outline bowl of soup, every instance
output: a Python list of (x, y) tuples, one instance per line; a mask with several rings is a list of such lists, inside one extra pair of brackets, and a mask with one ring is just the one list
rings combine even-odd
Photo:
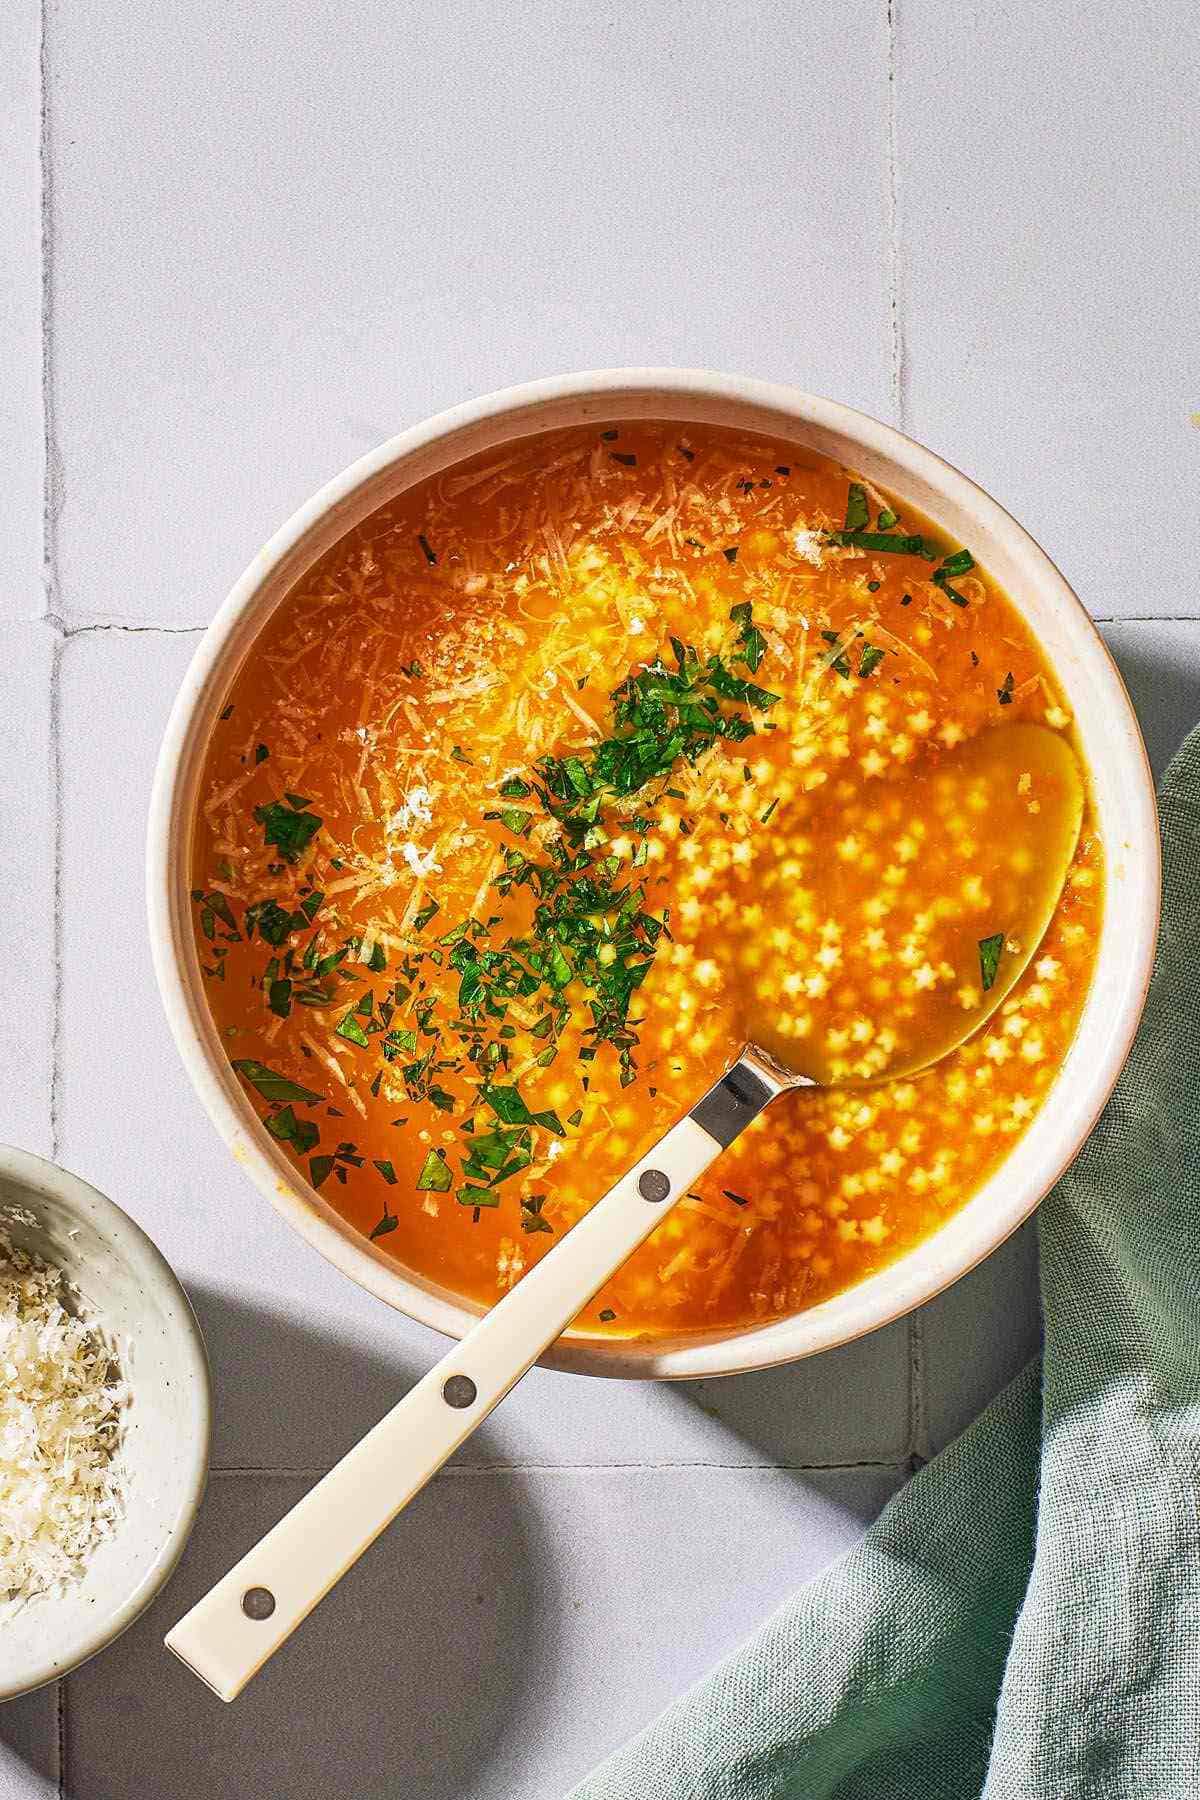
[[(454, 1336), (510, 1288), (772, 1021), (833, 1085), (787, 1095), (733, 1145), (586, 1309), (545, 1360), (576, 1371), (655, 1377), (706, 1376), (768, 1365), (842, 1343), (907, 1311), (965, 1273), (1027, 1217), (1078, 1150), (1122, 1067), (1147, 989), (1157, 926), (1159, 859), (1153, 789), (1138, 727), (1121, 680), (1084, 608), (1043, 552), (1004, 510), (964, 476), (898, 431), (830, 401), (749, 379), (683, 371), (615, 371), (536, 382), (444, 413), (368, 454), (307, 503), (255, 558), (204, 636), (170, 718), (157, 774), (148, 839), (149, 908), (157, 976), (182, 1059), (214, 1123), (272, 1204), (330, 1261), (389, 1304)], [(1083, 826), (1044, 938), (1033, 948), (1015, 933), (1015, 897), (1049, 878), (1037, 850), (1054, 796), (1019, 724), (1064, 736), (1085, 775)], [(971, 1020), (1018, 963), (1025, 969), (982, 1027), (935, 1067), (898, 1079), (886, 1073), (925, 1021)], [(972, 787), (950, 777), (966, 757), (988, 773)]]

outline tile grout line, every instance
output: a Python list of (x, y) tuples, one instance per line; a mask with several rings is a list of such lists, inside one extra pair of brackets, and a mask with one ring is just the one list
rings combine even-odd
[(908, 1467), (911, 1474), (928, 1461), (932, 1453), (929, 1434), (924, 1326), (922, 1313), (919, 1308), (910, 1313), (908, 1321), (909, 1383), (908, 1403), (909, 1421)]
[[(477, 1476), (537, 1474), (551, 1475), (624, 1474), (688, 1475), (696, 1471), (727, 1471), (733, 1473), (774, 1474), (810, 1474), (872, 1472), (899, 1474), (910, 1472), (912, 1457), (894, 1459), (805, 1464), (698, 1461), (665, 1463), (657, 1462), (617, 1461), (590, 1464), (529, 1462), (509, 1463), (447, 1463), (438, 1476)], [(334, 1464), (308, 1466), (230, 1465), (213, 1464), (209, 1471), (210, 1479), (271, 1478), (296, 1479), (316, 1479), (327, 1473)]]
[(886, 0), (887, 74), (886, 166), (887, 172), (886, 215), (890, 345), (890, 383), (892, 407), (897, 428), (904, 431), (907, 409), (907, 375), (903, 313), (903, 274), (900, 223), (897, 86), (897, 11), (900, 0)]
[[(894, 423), (901, 432), (906, 429), (907, 403), (907, 371), (903, 308), (904, 299), (901, 230), (897, 73), (898, 61), (898, 11), (901, 0), (885, 0), (887, 56), (886, 121), (886, 209), (890, 352), (890, 389)], [(923, 1326), (919, 1311), (912, 1312), (907, 1320), (908, 1373), (907, 1394), (908, 1464), (910, 1471), (928, 1454), (928, 1439)]]
[(70, 640), (76, 637), (101, 632), (112, 632), (124, 634), (179, 635), (202, 635), (207, 628), (205, 624), (187, 625), (170, 625), (155, 623), (133, 623), (109, 620), (97, 620), (73, 626), (58, 614), (47, 613), (44, 620), (62, 640)]
[(40, 13), (39, 58), (40, 107), (39, 112), (40, 327), (41, 339), (40, 391), (42, 414), (43, 482), (42, 503), (42, 583), (45, 617), (53, 618), (61, 611), (57, 572), (57, 528), (61, 494), (61, 461), (58, 453), (53, 380), (53, 318), (55, 251), (53, 207), (49, 65), (49, 0), (42, 0)]
[(61, 637), (85, 637), (92, 632), (129, 632), (134, 635), (144, 632), (162, 637), (196, 637), (210, 628), (206, 625), (128, 625), (124, 619), (90, 619), (86, 625), (68, 625), (67, 620), (60, 617), (50, 617), (50, 623)]
[(60, 1153), (60, 1106), (61, 1098), (64, 968), (63, 872), (64, 854), (63, 766), (61, 725), (63, 640), (57, 636), (52, 644), (49, 691), (49, 736), (52, 848), (52, 895), (51, 968), (49, 1128), (51, 1160), (57, 1161)]
[[(41, 393), (43, 458), (42, 529), (42, 584), (45, 621), (56, 627), (61, 608), (57, 571), (57, 528), (60, 487), (60, 470), (56, 439), (52, 364), (54, 247), (49, 64), (49, 0), (42, 0), (40, 12), (39, 61), (40, 106), (39, 110)], [(61, 726), (61, 658), (64, 638), (57, 629), (52, 650), (48, 698), (53, 872), (52, 895), (54, 913), (51, 932), (52, 982), (50, 1029), (49, 1133), (51, 1158), (59, 1156), (59, 1120), (63, 978), (63, 828)]]
[(67, 1800), (66, 1769), (67, 1701), (66, 1678), (62, 1677), (56, 1682), (57, 1696), (57, 1724), (58, 1800)]
[[(40, 392), (42, 415), (42, 569), (43, 617), (52, 618), (59, 606), (57, 575), (57, 523), (61, 481), (54, 412), (52, 357), (54, 240), (48, 65), (49, 0), (41, 0), (38, 21), (38, 64), (39, 98), (38, 125), (40, 332)], [(60, 725), (62, 640), (52, 646), (48, 700), (53, 872), (52, 971), (49, 1116), (50, 1155), (56, 1161), (59, 1151), (59, 1099), (63, 977), (62, 882), (62, 767)], [(56, 1717), (56, 1790), (60, 1800), (67, 1800), (67, 1698), (65, 1677), (55, 1683)]]
[(1159, 625), (1200, 623), (1200, 614), (1179, 613), (1167, 615), (1091, 615), (1093, 624), (1116, 626), (1150, 624)]

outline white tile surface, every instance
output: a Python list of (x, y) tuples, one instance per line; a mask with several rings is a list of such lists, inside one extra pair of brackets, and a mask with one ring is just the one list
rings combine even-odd
[(299, 1800), (410, 1800), (555, 1800), (604, 1752), (618, 1744), (756, 1627), (798, 1585), (856, 1539), (899, 1480), (883, 1470), (797, 1475), (779, 1470), (603, 1470), (514, 1472), (455, 1470), (440, 1475), (237, 1702), (225, 1708), (160, 1647), (163, 1630), (302, 1493), (304, 1484), (284, 1477), (217, 1477), (180, 1572), (157, 1604), (110, 1652), (69, 1679), (65, 1747), (73, 1792), (92, 1800), (238, 1800), (250, 1794)]
[(884, 163), (886, 54), (882, 8), (865, 0), (824, 1), (837, 21), (838, 55), (814, 54), (822, 34), (811, 12), (779, 2), (598, 9), (582, 0), (443, 7), (382, 0), (334, 11), (275, 0), (211, 10), (192, 1), (146, 0), (135, 8), (82, 0), (49, 14), (56, 231), (53, 360), (64, 487), (57, 572), (69, 617), (203, 622), (261, 541), (322, 481), (370, 445), (442, 406), (537, 373), (628, 363), (706, 364), (793, 378), (880, 411), (889, 403)]
[(36, 0), (8, 0), (0, 10), (0, 620), (28, 620), (42, 613), (43, 481), (42, 340), (40, 121), (40, 8)]
[(0, 1033), (0, 1142), (12, 1143), (46, 1156), (52, 1150), (51, 1081), (55, 975), (55, 803), (51, 738), (51, 692), (55, 637), (42, 619), (0, 626), (0, 767), (4, 772), (4, 790), (0, 808), (0, 910), (5, 946), (6, 1025)]
[(1194, 348), (1200, 231), (1196, 173), (1200, 165), (1200, 14), (1191, 0), (1161, 0), (1150, 10), (1115, 0), (1011, 0), (1002, 8), (904, 0), (898, 11), (897, 95), (907, 428), (981, 481), (1029, 527), (1098, 616), (1173, 616), (1197, 611), (1192, 532), (1200, 483), (1200, 434), (1189, 420), (1200, 404)]
[[(209, 1338), (218, 1389), (214, 1487), (173, 1587), (122, 1642), (62, 1685), (0, 1709), (0, 1800), (214, 1800), (249, 1793), (552, 1800), (857, 1535), (893, 1488), (910, 1449), (951, 1438), (1023, 1361), (1037, 1340), (1035, 1244), (1028, 1228), (913, 1323), (790, 1370), (672, 1389), (533, 1374), (236, 1708), (222, 1710), (159, 1647), (165, 1625), (431, 1362), (439, 1341), (354, 1289), (290, 1234), (227, 1157), (191, 1095), (161, 1017), (145, 944), (140, 864), (146, 799), (157, 736), (196, 637), (176, 628), (204, 622), (257, 545), (319, 481), (380, 438), (441, 405), (531, 374), (612, 362), (708, 363), (796, 381), (892, 417), (978, 476), (1030, 524), (1100, 616), (1125, 620), (1107, 628), (1160, 767), (1200, 713), (1200, 596), (1191, 577), (1200, 451), (1195, 353), (1198, 12), (1182, 0), (1141, 12), (1100, 0), (1085, 19), (1063, 0), (953, 9), (936, 0), (609, 9), (563, 0), (506, 9), (371, 1), (335, 12), (290, 4), (14, 0), (0, 11), (0, 621), (0, 834), (21, 856), (0, 873), (12, 1031), (0, 1041), (0, 1137), (49, 1150), (56, 1098), (58, 1153), (140, 1217), (191, 1285)], [(38, 61), (45, 15), (45, 165)]]
[(0, 1800), (49, 1800), (60, 1795), (59, 1720), (59, 1687), (55, 1684), (0, 1706)]

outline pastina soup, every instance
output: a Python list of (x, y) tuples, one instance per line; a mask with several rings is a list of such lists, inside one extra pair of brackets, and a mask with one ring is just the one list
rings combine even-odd
[[(1039, 851), (1065, 793), (1015, 722), (1073, 732), (1058, 682), (1019, 614), (969, 551), (850, 471), (785, 443), (716, 427), (624, 424), (532, 437), (414, 487), (355, 528), (315, 565), (271, 617), (233, 683), (207, 753), (192, 845), (195, 928), (209, 1004), (227, 1053), (268, 1130), (344, 1217), (407, 1267), (485, 1306), (511, 1285), (698, 1096), (757, 1031), (774, 1031), (798, 1066), (841, 1087), (786, 1095), (726, 1153), (588, 1308), (586, 1327), (624, 1335), (738, 1327), (793, 1313), (858, 1281), (930, 1234), (983, 1183), (1039, 1110), (1071, 1041), (1089, 981), (1103, 900), (1103, 856), (1090, 811), (1048, 932), (1016, 984), (1029, 891), (1061, 876)], [(987, 1024), (938, 1067), (896, 1079), (958, 1018), (966, 1029), (1005, 993)]]

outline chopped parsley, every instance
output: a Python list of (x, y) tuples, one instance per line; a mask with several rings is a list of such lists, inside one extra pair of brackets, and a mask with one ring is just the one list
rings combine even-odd
[(250, 903), (245, 910), (245, 922), (247, 938), (252, 940), (256, 931), (264, 941), (276, 948), (280, 948), (292, 934), (301, 932), (311, 925), (324, 899), (324, 894), (314, 891), (304, 898), (295, 910), (290, 911), (282, 907), (272, 898), (264, 898)]
[(852, 673), (850, 663), (846, 651), (853, 642), (853, 638), (846, 640), (844, 645), (839, 632), (826, 629), (821, 634), (823, 640), (836, 650), (835, 654), (828, 659), (828, 666), (845, 679), (850, 679)]
[(308, 801), (297, 795), (287, 794), (285, 798), (287, 804), (277, 801), (254, 808), (254, 816), (263, 825), (265, 846), (275, 846), (284, 862), (295, 863), (308, 846), (323, 822), (320, 817), (303, 809), (308, 805)]
[(260, 1062), (249, 1058), (233, 1060), (231, 1066), (269, 1102), (314, 1104), (319, 1102), (322, 1096), (279, 1074)]
[(743, 602), (730, 609), (730, 620), (740, 625), (739, 642), (742, 659), (752, 672), (756, 672), (768, 647), (766, 638), (753, 622), (751, 603)]
[(336, 1027), (336, 1035), (361, 1047), (369, 1047), (370, 1039), (352, 1010), (343, 1018)]
[(939, 547), (931, 540), (917, 534), (898, 534), (875, 532), (867, 530), (845, 530), (828, 534), (828, 540), (836, 544), (852, 546), (878, 553), (917, 556), (929, 561), (935, 561), (939, 554)]
[(859, 483), (852, 481), (849, 485), (844, 527), (846, 533), (860, 532), (868, 526), (870, 516), (866, 489)]
[(215, 939), (218, 920), (223, 925), (231, 943), (241, 941), (241, 934), (238, 930), (235, 918), (226, 896), (215, 890), (207, 893), (201, 890), (193, 890), (191, 897), (194, 903), (200, 906), (200, 924), (203, 935), (211, 942)]
[[(849, 485), (844, 527), (840, 530), (824, 534), (827, 542), (855, 547), (876, 553), (917, 556), (935, 563), (941, 554), (939, 546), (932, 540), (920, 534), (896, 532), (894, 528), (899, 524), (898, 515), (887, 507), (879, 512), (876, 530), (870, 529), (870, 516), (867, 493), (862, 484), (853, 481)], [(947, 568), (945, 564), (955, 562), (957, 558), (949, 557), (942, 566), (946, 575), (966, 572), (965, 567)], [(959, 558), (967, 553), (958, 552)]]
[(312, 1185), (318, 1189), (332, 1172), (343, 1185), (346, 1180), (346, 1167), (362, 1167), (364, 1159), (357, 1152), (354, 1143), (345, 1142), (339, 1144), (332, 1153), (311, 1157), (309, 1166)]
[(953, 604), (964, 609), (970, 604), (968, 598), (951, 585), (951, 579), (960, 577), (976, 567), (974, 559), (969, 551), (962, 549), (945, 557), (932, 576), (932, 580)]
[(291, 1144), (298, 1154), (305, 1155), (319, 1142), (319, 1128), (313, 1120), (296, 1118), (291, 1104), (284, 1106), (264, 1120), (267, 1129), (277, 1140)]
[(1004, 932), (999, 932), (978, 941), (978, 947), (982, 990), (986, 993), (994, 986), (1004, 945)]
[(517, 808), (503, 808), (484, 812), (483, 819), (490, 821), (498, 821), (513, 835), (519, 837), (527, 837), (531, 830), (534, 816), (531, 812)]
[(543, 1207), (547, 1197), (544, 1193), (524, 1197), (521, 1202), (521, 1229), (528, 1233), (553, 1233), (553, 1227), (543, 1214)]
[(437, 1150), (430, 1150), (417, 1177), (415, 1185), (417, 1191), (447, 1192), (451, 1188), (453, 1179), (451, 1170), (445, 1159), (444, 1153)]

